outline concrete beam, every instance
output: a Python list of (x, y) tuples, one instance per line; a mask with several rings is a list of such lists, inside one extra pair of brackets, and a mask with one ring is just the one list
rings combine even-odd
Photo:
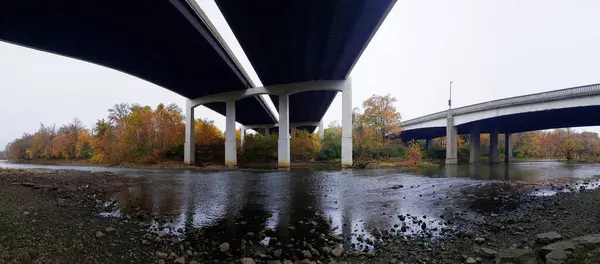
[(278, 153), (278, 167), (290, 167), (290, 147), (289, 124), (289, 95), (285, 94), (286, 95), (279, 95), (279, 118)]
[(498, 161), (499, 150), (498, 149), (498, 129), (494, 128), (490, 134), (490, 143), (489, 158), (489, 162), (492, 163), (497, 163)]
[(286, 84), (267, 86), (258, 87), (216, 94), (193, 99), (191, 99), (191, 103), (196, 106), (208, 103), (219, 102), (225, 102), (231, 100), (240, 100), (248, 97), (265, 94), (274, 95), (290, 95), (302, 92), (311, 91), (335, 91), (340, 92), (351, 89), (351, 79), (349, 78), (345, 80), (326, 80), (302, 82)]
[(194, 107), (191, 103), (190, 100), (186, 100), (185, 131), (184, 157), (184, 163), (186, 164), (193, 165), (195, 162), (195, 150), (194, 127)]
[(226, 102), (226, 128), (225, 135), (226, 133), (225, 144), (225, 166), (237, 166), (237, 148), (236, 144), (235, 109), (235, 101), (231, 100)]
[(469, 163), (472, 164), (477, 164), (479, 161), (481, 149), (480, 140), (480, 132), (479, 127), (475, 127), (471, 129), (470, 134), (470, 154)]

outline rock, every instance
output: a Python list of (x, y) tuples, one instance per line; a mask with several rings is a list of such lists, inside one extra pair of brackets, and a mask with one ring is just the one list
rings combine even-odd
[(163, 259), (159, 259), (157, 262), (157, 264), (165, 264), (165, 261)]
[(272, 253), (273, 257), (278, 258), (282, 257), (281, 256), (282, 250), (280, 249), (276, 249), (275, 251), (274, 249)]
[(268, 264), (281, 264), (281, 261), (279, 260), (271, 260), (266, 263)]
[(66, 199), (58, 198), (57, 201), (58, 206), (65, 206), (67, 204), (67, 200)]
[(576, 245), (571, 240), (567, 240), (565, 241), (561, 241), (550, 244), (543, 247), (541, 249), (543, 255), (547, 254), (553, 251), (565, 251), (567, 250), (572, 251), (575, 249)]
[(403, 188), (403, 185), (400, 185), (396, 184), (392, 186), (392, 189), (398, 189)]
[(471, 264), (476, 264), (477, 262), (474, 258), (470, 257), (466, 260), (466, 263)]
[(230, 247), (230, 245), (226, 242), (224, 243), (222, 243), (219, 247), (219, 248), (221, 252), (225, 252), (229, 251)]
[(395, 258), (391, 259), (389, 262), (390, 264), (394, 264), (398, 263), (398, 260)]
[(481, 257), (488, 258), (493, 258), (497, 255), (497, 251), (495, 251), (495, 250), (483, 247), (481, 247), (479, 252)]
[(168, 257), (168, 254), (166, 253), (156, 251), (158, 252), (155, 253), (158, 258), (160, 259), (164, 259)]
[(545, 255), (545, 262), (547, 264), (564, 264), (567, 258), (567, 251), (561, 250), (555, 250)]
[(485, 238), (478, 237), (474, 239), (475, 243), (480, 244), (486, 243), (484, 242), (486, 241)]
[(247, 258), (242, 258), (240, 261), (241, 264), (256, 264), (256, 262), (251, 258), (249, 258), (245, 257)]
[(284, 259), (283, 264), (293, 264), (293, 262), (289, 260), (285, 260)]
[(25, 211), (24, 210), (23, 215), (28, 215), (31, 213), (29, 211)]
[(559, 240), (562, 239), (562, 236), (558, 233), (554, 231), (552, 231), (550, 232), (538, 234), (536, 236), (536, 241), (540, 244), (548, 244)]
[(301, 250), (301, 254), (302, 254), (304, 258), (308, 259), (312, 258), (312, 256), (311, 252), (307, 250), (303, 250), (302, 252)]
[(331, 252), (331, 248), (327, 247), (323, 247), (322, 250), (322, 251), (324, 254), (325, 255), (329, 255)]
[(185, 258), (183, 257), (178, 257), (180, 258), (176, 258), (174, 261), (174, 263), (181, 264), (185, 264)]
[(504, 249), (498, 251), (496, 258), (496, 263), (501, 264), (499, 263), (504, 263), (511, 262), (517, 264), (537, 264), (536, 256), (534, 251), (530, 249)]
[(105, 234), (103, 232), (99, 231), (98, 230), (95, 234), (96, 238), (101, 238), (105, 236)]
[(114, 231), (115, 229), (112, 227), (106, 227), (105, 230), (105, 232), (110, 233)]
[(189, 264), (199, 264), (197, 261), (193, 260), (188, 263)]
[(338, 257), (342, 256), (342, 255), (344, 251), (345, 250), (341, 247), (337, 247), (332, 250), (331, 249), (331, 254), (336, 257)]
[(596, 245), (600, 244), (600, 234), (590, 234), (592, 235), (588, 235), (580, 237), (575, 238), (572, 240), (575, 245), (586, 245), (584, 246), (591, 245)]

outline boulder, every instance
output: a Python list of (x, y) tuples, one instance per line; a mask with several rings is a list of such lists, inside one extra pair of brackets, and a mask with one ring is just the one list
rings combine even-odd
[(508, 263), (506, 262), (517, 264), (537, 264), (536, 256), (534, 251), (530, 249), (504, 249), (498, 251), (496, 257), (496, 264), (504, 263)]
[(559, 240), (562, 239), (562, 236), (558, 233), (554, 231), (550, 231), (552, 232), (541, 233), (536, 235), (536, 239), (539, 244), (548, 244)]
[(477, 262), (474, 258), (470, 257), (466, 260), (466, 263), (469, 264), (476, 264)]

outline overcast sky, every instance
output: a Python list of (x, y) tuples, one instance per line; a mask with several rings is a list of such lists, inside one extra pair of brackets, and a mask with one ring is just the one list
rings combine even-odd
[[(365, 51), (351, 74), (353, 81), (353, 104), (358, 107), (371, 94), (391, 94), (398, 99), (396, 105), (404, 120), (446, 109), (449, 80), (454, 82), (453, 106), (457, 107), (495, 99), (600, 82), (600, 15), (600, 0), (498, 0), (494, 1), (454, 0), (399, 0)], [(0, 149), (24, 132), (35, 132), (41, 123), (62, 125), (77, 117), (89, 127), (98, 119), (107, 116), (107, 109), (116, 103), (123, 102), (155, 106), (161, 103), (176, 103), (182, 107), (186, 104), (184, 98), (165, 89), (123, 73), (95, 65), (0, 42)], [(200, 5), (209, 15), (245, 66), (250, 67), (212, 0), (200, 0)], [(220, 128), (224, 128), (225, 117), (202, 107), (196, 110), (196, 117), (213, 119)], [(337, 97), (324, 118), (325, 123), (341, 119), (341, 100)], [(600, 132), (597, 127), (584, 129)]]

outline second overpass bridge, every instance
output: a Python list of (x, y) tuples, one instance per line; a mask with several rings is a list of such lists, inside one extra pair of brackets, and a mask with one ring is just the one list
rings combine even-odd
[(498, 158), (498, 133), (505, 133), (506, 154), (505, 162), (509, 162), (512, 152), (509, 136), (513, 133), (558, 128), (588, 126), (600, 125), (600, 84), (589, 85), (496, 100), (452, 109), (401, 122), (404, 129), (401, 136), (404, 141), (422, 139), (426, 140), (446, 136), (446, 164), (457, 164), (457, 134), (470, 134), (470, 163), (476, 163), (480, 153), (480, 133), (490, 133), (490, 162), (496, 162)]

